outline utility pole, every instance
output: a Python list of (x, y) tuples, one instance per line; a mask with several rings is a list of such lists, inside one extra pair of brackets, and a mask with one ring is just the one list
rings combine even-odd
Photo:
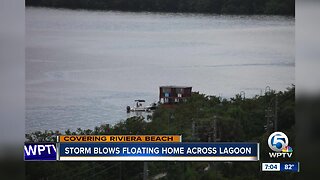
[[(212, 133), (213, 139), (212, 137), (213, 142), (216, 142), (217, 140), (217, 117), (215, 114), (213, 117), (213, 125), (212, 123), (213, 127), (213, 132), (211, 132), (210, 131), (210, 135), (208, 141), (209, 142), (211, 142), (211, 133)], [(215, 163), (213, 162), (210, 163), (209, 161), (208, 165), (209, 169), (210, 167), (215, 168)]]
[(277, 128), (278, 124), (278, 112), (277, 114), (278, 108), (278, 97), (276, 93), (275, 100), (275, 118), (274, 127), (274, 131), (277, 131), (278, 127)]
[(196, 139), (195, 138), (195, 121), (192, 121), (192, 140)]
[(216, 142), (217, 138), (217, 127), (216, 116), (214, 116), (213, 123), (213, 132), (214, 130), (213, 135), (213, 142)]
[(265, 102), (266, 106), (265, 111), (266, 124), (266, 128), (265, 128), (268, 133), (270, 132), (270, 118), (272, 117), (271, 112), (271, 108), (269, 106), (269, 97), (271, 90), (271, 89), (268, 85), (265, 89)]
[(271, 119), (273, 115), (272, 116), (272, 111), (270, 107), (267, 107), (265, 111), (265, 116), (267, 121), (266, 124), (267, 122), (266, 127), (267, 132), (270, 132), (271, 128), (270, 130), (271, 123), (270, 125), (271, 120), (269, 119)]
[(143, 175), (143, 180), (148, 180), (148, 162), (146, 161), (144, 162)]
[[(275, 95), (273, 98), (267, 96), (271, 95), (270, 93), (271, 91), (269, 86), (267, 86), (265, 92), (266, 103), (265, 116), (267, 121), (266, 128), (267, 132), (272, 131), (277, 131), (278, 129), (278, 96), (276, 92)], [(271, 125), (272, 123), (272, 127), (270, 127)], [(274, 106), (273, 105), (274, 102)], [(272, 108), (274, 107), (274, 109)]]
[(122, 180), (122, 162), (120, 162), (119, 175), (119, 179)]

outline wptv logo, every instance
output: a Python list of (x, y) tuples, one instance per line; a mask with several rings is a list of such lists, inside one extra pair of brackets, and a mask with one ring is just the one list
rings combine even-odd
[(268, 144), (271, 150), (275, 151), (273, 152), (269, 152), (270, 159), (271, 158), (280, 158), (278, 157), (286, 158), (286, 157), (290, 158), (292, 155), (293, 150), (289, 145), (288, 147), (289, 142), (288, 138), (285, 133), (279, 132), (275, 132), (271, 134), (268, 139)]
[(55, 161), (56, 159), (57, 153), (56, 144), (54, 143), (25, 143), (24, 148), (24, 157), (25, 161), (37, 161), (41, 160), (50, 161)]

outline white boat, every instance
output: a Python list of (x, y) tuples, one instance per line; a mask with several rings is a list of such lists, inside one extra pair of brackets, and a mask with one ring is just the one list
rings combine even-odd
[(127, 113), (132, 112), (140, 111), (149, 112), (155, 109), (156, 107), (156, 103), (154, 103), (148, 106), (144, 106), (145, 100), (135, 100), (135, 107), (133, 107), (127, 106)]

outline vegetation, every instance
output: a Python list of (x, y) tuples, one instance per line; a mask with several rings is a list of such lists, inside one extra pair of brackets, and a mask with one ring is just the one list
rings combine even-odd
[(81, 9), (104, 10), (135, 11), (134, 12), (144, 11), (159, 12), (183, 12), (202, 13), (225, 14), (263, 14), (282, 15), (286, 15), (295, 16), (295, 0), (26, 0), (26, 6), (38, 6), (60, 8)]
[[(214, 141), (232, 142), (233, 141), (247, 141), (260, 142), (261, 156), (262, 161), (268, 159), (268, 149), (267, 140), (270, 133), (266, 131), (265, 127), (266, 121), (265, 114), (268, 107), (272, 107), (272, 114), (275, 114), (275, 103), (277, 98), (278, 130), (286, 133), (291, 140), (295, 139), (295, 118), (294, 114), (295, 102), (295, 87), (293, 86), (282, 92), (270, 91), (264, 95), (246, 99), (239, 94), (230, 99), (224, 99), (214, 96), (208, 96), (198, 93), (193, 93), (191, 98), (187, 101), (177, 105), (173, 108), (168, 108), (160, 107), (149, 117), (151, 121), (146, 122), (143, 117), (132, 117), (113, 126), (103, 125), (92, 130), (83, 130), (79, 128), (74, 132), (68, 130), (63, 134), (85, 135), (130, 134), (134, 135), (143, 134), (182, 134), (183, 141), (203, 142)], [(106, 179), (142, 179), (143, 175), (143, 162), (58, 162), (54, 163), (50, 162), (26, 162), (26, 171), (27, 179)], [(245, 162), (247, 163), (236, 162), (149, 162), (149, 176), (151, 177), (161, 173), (168, 173), (163, 179), (252, 179), (293, 178), (295, 174), (282, 174), (260, 173), (260, 166), (259, 162)], [(27, 141), (32, 142), (40, 142), (55, 141), (57, 135), (62, 134), (59, 132), (48, 131), (42, 132), (38, 131), (30, 134), (26, 134)], [(290, 145), (294, 150), (295, 146), (294, 141), (290, 141)], [(273, 115), (270, 120), (275, 120)], [(268, 127), (272, 130), (273, 132), (273, 126)]]

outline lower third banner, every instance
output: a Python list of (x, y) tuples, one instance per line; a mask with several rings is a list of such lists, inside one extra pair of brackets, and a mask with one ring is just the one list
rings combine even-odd
[(58, 160), (63, 161), (84, 161), (82, 160), (104, 161), (108, 160), (113, 161), (259, 161), (259, 143), (193, 143), (185, 142), (183, 143), (62, 143), (58, 144)]

